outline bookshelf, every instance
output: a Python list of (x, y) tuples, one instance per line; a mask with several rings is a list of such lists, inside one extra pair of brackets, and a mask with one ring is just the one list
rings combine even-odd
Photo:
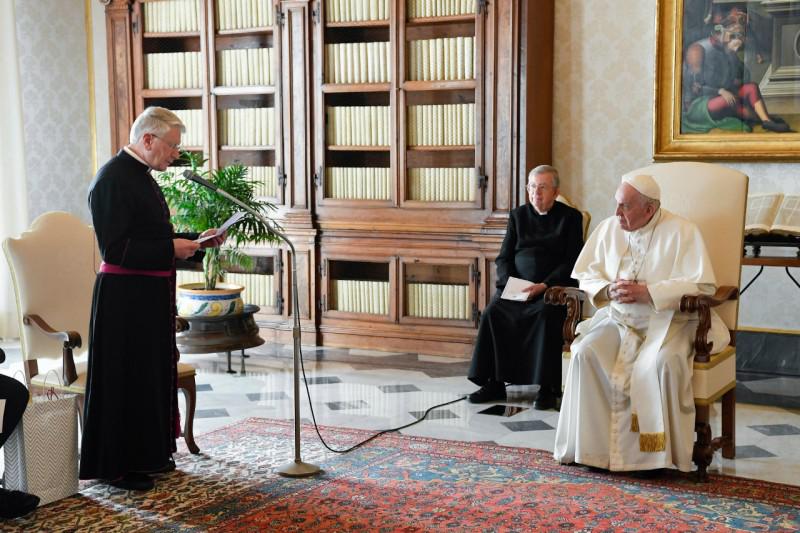
[[(252, 289), (249, 297), (262, 308), (258, 318), (264, 339), (290, 343), (292, 312), (301, 314), (303, 342), (468, 357), (481, 311), (494, 294), (494, 260), (503, 237), (509, 210), (524, 202), (527, 170), (551, 159), (553, 0), (112, 0), (106, 5), (113, 146), (124, 146), (132, 119), (147, 105), (161, 105), (180, 112), (192, 125), (191, 150), (204, 153), (212, 168), (234, 163), (246, 164), (268, 198), (280, 208), (276, 216), (298, 251), (295, 258), (284, 248), (253, 248), (255, 271), (230, 274)], [(290, 309), (291, 262), (298, 264), (299, 310)]]

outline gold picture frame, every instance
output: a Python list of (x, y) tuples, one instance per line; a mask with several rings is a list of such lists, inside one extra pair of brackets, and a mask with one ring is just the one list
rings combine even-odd
[[(800, 160), (800, 95), (800, 82), (791, 81), (785, 73), (798, 72), (800, 64), (785, 59), (787, 45), (795, 55), (800, 56), (800, 39), (792, 40), (780, 37), (782, 22), (780, 9), (796, 11), (800, 2), (782, 2), (783, 7), (774, 7), (779, 3), (747, 0), (657, 0), (654, 138), (654, 160)], [(751, 94), (731, 106), (728, 112), (743, 125), (740, 131), (728, 131), (714, 126), (704, 133), (701, 128), (717, 123), (713, 118), (711, 100), (718, 96), (729, 97), (730, 93), (712, 94), (713, 82), (705, 86), (706, 78), (713, 78), (720, 69), (707, 68), (716, 74), (705, 74), (706, 64), (701, 60), (699, 69), (697, 57), (712, 58), (724, 48), (708, 49), (709, 43), (719, 46), (724, 41), (736, 47), (735, 39), (739, 39), (737, 56), (743, 65), (742, 78), (753, 83), (740, 82), (739, 89), (748, 88), (760, 97), (766, 87), (762, 101), (768, 110), (771, 102), (791, 120), (784, 120), (774, 110), (767, 121), (760, 120), (750, 102), (757, 98)], [(748, 76), (748, 54), (761, 79)], [(704, 111), (710, 122), (694, 121), (694, 110)], [(714, 34), (701, 42), (702, 32), (709, 32)], [(761, 36), (759, 41), (746, 36), (749, 29), (751, 36)], [(780, 131), (782, 122), (791, 131)], [(769, 24), (776, 32), (763, 31)], [(701, 131), (690, 131), (699, 124)], [(699, 100), (705, 90), (705, 100)], [(769, 64), (763, 64), (765, 55)], [(761, 26), (753, 25), (756, 19)], [(772, 39), (779, 42), (772, 46)]]

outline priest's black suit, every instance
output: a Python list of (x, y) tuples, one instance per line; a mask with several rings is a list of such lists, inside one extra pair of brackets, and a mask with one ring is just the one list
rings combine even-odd
[(88, 372), (85, 403), (80, 470), (80, 479), (115, 479), (129, 472), (147, 472), (164, 468), (174, 450), (179, 427), (177, 401), (177, 351), (175, 341), (175, 290), (173, 237), (196, 238), (198, 234), (175, 234), (169, 220), (169, 211), (161, 190), (151, 176), (147, 166), (122, 150), (99, 170), (89, 188), (89, 205), (101, 255), (105, 263), (135, 271), (172, 271), (168, 276), (99, 273), (95, 282), (89, 334)]
[(526, 302), (504, 300), (499, 298), (510, 276), (550, 286), (576, 286), (570, 275), (583, 244), (581, 212), (560, 202), (556, 202), (547, 214), (541, 215), (528, 203), (511, 211), (505, 238), (495, 262), (497, 268), (496, 295), (482, 313), (468, 377), (473, 382), (482, 386), (491, 380), (516, 384), (536, 384), (560, 391), (561, 355), (563, 339), (562, 328), (566, 313), (562, 306), (545, 305), (542, 294)]

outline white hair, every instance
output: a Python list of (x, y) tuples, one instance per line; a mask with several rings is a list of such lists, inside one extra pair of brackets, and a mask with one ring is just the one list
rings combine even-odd
[(560, 184), (560, 180), (559, 175), (557, 169), (552, 166), (548, 165), (539, 165), (531, 170), (528, 176), (529, 183), (533, 177), (537, 175), (546, 173), (551, 174), (552, 178), (552, 183), (555, 188), (559, 188)]
[(129, 136), (129, 143), (134, 144), (140, 141), (144, 134), (149, 133), (159, 137), (167, 134), (169, 130), (175, 127), (179, 128), (181, 133), (185, 132), (185, 126), (179, 117), (171, 111), (162, 107), (152, 106), (145, 109), (135, 120), (131, 128)]

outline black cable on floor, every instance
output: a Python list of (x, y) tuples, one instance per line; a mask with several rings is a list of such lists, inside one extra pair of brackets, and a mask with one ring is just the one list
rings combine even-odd
[(363, 445), (384, 434), (401, 430), (410, 427), (423, 421), (432, 410), (465, 400), (468, 396), (464, 396), (441, 404), (435, 405), (427, 409), (423, 415), (417, 420), (398, 427), (382, 430), (378, 432), (366, 439), (348, 448), (340, 450), (330, 447), (325, 441), (321, 434), (316, 420), (304, 367), (302, 349), (300, 346), (299, 351), (299, 357), (306, 391), (314, 427), (317, 434), (324, 447), (330, 451), (336, 453), (347, 453)]

